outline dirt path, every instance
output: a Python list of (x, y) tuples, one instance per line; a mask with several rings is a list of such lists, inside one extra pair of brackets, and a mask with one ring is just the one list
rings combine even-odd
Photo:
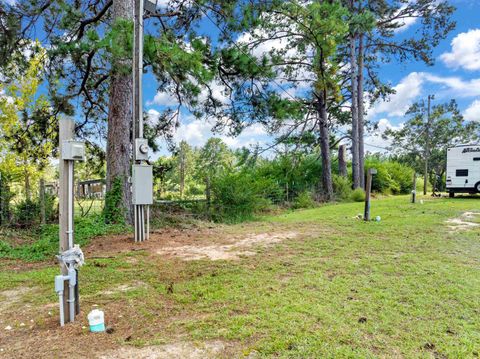
[(85, 258), (97, 258), (135, 251), (145, 251), (153, 255), (176, 257), (186, 261), (205, 259), (216, 260), (237, 260), (241, 257), (255, 255), (255, 248), (267, 247), (285, 241), (299, 237), (299, 232), (286, 229), (270, 229), (256, 233), (248, 232), (243, 233), (227, 232), (221, 228), (214, 229), (203, 229), (185, 230), (175, 229), (154, 231), (147, 242), (139, 243), (134, 243), (130, 235), (123, 235), (97, 238), (84, 250)]

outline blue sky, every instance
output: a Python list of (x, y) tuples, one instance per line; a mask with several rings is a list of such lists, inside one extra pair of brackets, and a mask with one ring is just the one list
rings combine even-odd
[[(379, 73), (382, 79), (392, 84), (397, 92), (388, 102), (379, 102), (369, 110), (368, 116), (371, 121), (379, 123), (379, 129), (374, 133), (369, 133), (366, 139), (366, 150), (372, 152), (383, 151), (376, 146), (385, 147), (389, 143), (381, 138), (381, 132), (388, 127), (399, 127), (405, 119), (403, 115), (410, 104), (432, 94), (437, 95), (433, 103), (441, 103), (452, 99), (456, 99), (466, 119), (480, 121), (480, 0), (450, 0), (458, 8), (454, 16), (458, 27), (434, 50), (435, 66), (427, 66), (421, 62), (395, 63), (382, 66)], [(213, 136), (210, 130), (211, 124), (201, 120), (196, 120), (186, 112), (182, 112), (180, 116), (181, 125), (177, 131), (176, 136), (176, 141), (185, 140), (195, 146), (202, 146), (209, 137)], [(144, 84), (145, 109), (153, 118), (171, 101), (167, 95), (157, 93), (155, 79), (147, 74)], [(271, 139), (260, 126), (253, 126), (236, 138), (221, 136), (230, 147), (235, 148), (252, 145), (258, 143), (262, 145), (269, 143)], [(418, 23), (410, 22), (404, 26), (399, 36), (407, 36), (418, 29)], [(204, 31), (209, 32), (216, 32), (215, 26), (206, 23)], [(165, 150), (161, 150), (161, 154), (166, 154)]]

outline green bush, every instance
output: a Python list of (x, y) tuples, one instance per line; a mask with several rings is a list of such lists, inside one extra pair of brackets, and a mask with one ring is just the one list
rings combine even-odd
[(245, 171), (240, 172), (225, 173), (215, 178), (212, 182), (212, 187), (211, 187), (214, 203), (211, 209), (213, 219), (218, 221), (235, 222), (247, 219), (252, 218), (255, 213), (267, 209), (271, 202), (270, 198), (277, 196), (280, 190), (277, 184), (272, 179), (256, 176), (252, 173)]
[(38, 201), (34, 201), (30, 199), (27, 199), (22, 201), (15, 206), (14, 211), (15, 224), (19, 226), (29, 226), (39, 222), (40, 216), (40, 207)]
[(407, 194), (411, 191), (413, 176), (413, 169), (400, 163), (382, 158), (378, 156), (369, 156), (365, 162), (365, 169), (374, 168), (377, 170), (377, 174), (373, 176), (372, 187), (372, 191), (388, 194)]
[(365, 191), (361, 188), (357, 188), (351, 192), (351, 200), (355, 202), (361, 202), (365, 201)]
[(304, 191), (299, 194), (295, 199), (292, 207), (296, 209), (305, 208), (311, 208), (315, 206), (315, 201), (313, 200), (311, 192), (307, 191)]
[(336, 198), (342, 200), (346, 200), (350, 198), (352, 193), (351, 184), (350, 180), (348, 178), (337, 175), (333, 175), (333, 187)]

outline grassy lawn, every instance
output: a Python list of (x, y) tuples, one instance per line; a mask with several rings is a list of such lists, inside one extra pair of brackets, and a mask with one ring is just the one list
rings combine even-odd
[[(212, 237), (238, 235), (252, 231), (296, 231), (300, 235), (271, 246), (255, 248), (256, 254), (233, 261), (215, 261), (207, 260), (183, 261), (179, 258), (156, 255), (151, 251), (141, 250), (89, 259), (81, 271), (82, 318), (67, 329), (70, 345), (78, 350), (98, 350), (98, 344), (109, 350), (127, 345), (141, 347), (183, 341), (198, 343), (216, 340), (228, 343), (228, 350), (220, 356), (241, 357), (332, 358), (418, 357), (423, 358), (472, 358), (480, 356), (480, 227), (451, 229), (445, 220), (461, 217), (463, 212), (480, 212), (480, 198), (426, 199), (424, 204), (410, 204), (407, 196), (373, 200), (372, 215), (382, 217), (382, 221), (366, 223), (355, 218), (363, 209), (362, 203), (345, 203), (292, 212), (226, 228), (214, 233)], [(44, 338), (35, 351), (38, 358), (59, 355), (61, 330), (56, 327), (57, 313), (53, 279), (58, 270), (54, 264), (28, 270), (13, 270), (10, 262), (0, 262), (0, 294), (25, 286), (33, 288), (0, 313), (0, 347), (6, 354), (19, 353), (27, 357), (29, 353), (25, 345), (35, 335)], [(95, 304), (105, 310), (107, 321), (116, 330), (111, 334), (93, 336), (84, 327), (86, 314)], [(21, 328), (20, 322), (29, 320), (36, 324)], [(14, 328), (8, 332), (2, 329), (8, 324)]]

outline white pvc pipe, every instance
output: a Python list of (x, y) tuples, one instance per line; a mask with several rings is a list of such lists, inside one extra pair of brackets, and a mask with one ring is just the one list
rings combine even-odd
[(149, 240), (150, 224), (149, 225), (150, 219), (150, 207), (151, 206), (147, 205), (147, 213), (146, 224), (147, 228), (146, 233), (146, 239)]
[(60, 324), (62, 328), (65, 324), (64, 314), (63, 297), (63, 291), (59, 291), (58, 294), (59, 298), (60, 316)]
[(139, 206), (140, 220), (139, 222), (140, 226), (140, 241), (143, 242), (144, 240), (144, 218), (143, 205), (141, 205)]
[(138, 242), (138, 224), (137, 205), (132, 206), (134, 207), (134, 232), (135, 242)]
[(74, 322), (75, 314), (75, 295), (74, 291), (75, 287), (74, 285), (70, 285), (70, 281), (69, 284), (69, 310), (70, 322)]

